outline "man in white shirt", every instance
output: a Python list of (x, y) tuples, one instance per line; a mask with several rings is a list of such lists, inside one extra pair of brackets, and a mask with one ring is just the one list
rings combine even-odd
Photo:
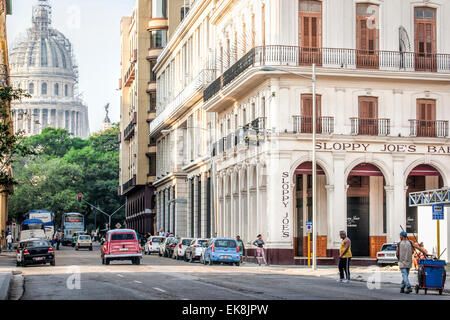
[(13, 237), (12, 237), (11, 233), (9, 233), (6, 238), (7, 244), (7, 248), (8, 252), (11, 252), (12, 250)]

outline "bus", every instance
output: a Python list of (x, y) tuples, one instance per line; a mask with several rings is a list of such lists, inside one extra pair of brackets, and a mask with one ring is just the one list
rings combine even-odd
[(21, 230), (19, 234), (19, 241), (25, 240), (33, 238), (39, 238), (46, 239), (45, 229), (43, 220), (38, 219), (27, 219), (22, 222), (21, 226)]
[(54, 215), (52, 212), (45, 210), (29, 210), (25, 215), (25, 219), (38, 219), (43, 221), (44, 225), (46, 238), (49, 240), (52, 240), (53, 235), (55, 231), (54, 224)]
[(62, 245), (68, 245), (72, 243), (74, 234), (77, 232), (85, 231), (85, 226), (84, 215), (80, 213), (65, 213), (62, 217), (62, 221), (61, 223), (63, 235)]

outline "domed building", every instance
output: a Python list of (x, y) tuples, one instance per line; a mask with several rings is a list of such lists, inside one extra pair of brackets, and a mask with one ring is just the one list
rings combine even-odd
[(75, 136), (85, 138), (89, 135), (88, 108), (77, 93), (78, 73), (70, 41), (60, 32), (51, 26), (51, 6), (48, 0), (39, 0), (33, 8), (32, 25), (13, 45), (10, 54), (11, 83), (14, 88), (25, 89), (32, 96), (12, 104), (12, 116), (15, 132), (22, 131), (28, 136), (38, 134), (46, 127), (64, 128)]

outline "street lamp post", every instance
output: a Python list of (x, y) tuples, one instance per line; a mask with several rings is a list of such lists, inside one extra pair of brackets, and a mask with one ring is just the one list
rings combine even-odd
[(317, 200), (316, 191), (317, 182), (316, 157), (316, 129), (317, 125), (316, 104), (316, 64), (312, 64), (312, 76), (310, 77), (305, 75), (274, 67), (267, 66), (260, 69), (263, 71), (269, 72), (272, 71), (279, 71), (294, 75), (303, 78), (307, 79), (312, 81), (312, 101), (313, 99), (312, 108), (312, 123), (313, 121), (312, 130), (312, 210), (313, 218), (312, 216), (313, 224), (312, 228), (313, 234), (313, 269), (316, 270), (317, 268), (317, 213), (316, 198)]

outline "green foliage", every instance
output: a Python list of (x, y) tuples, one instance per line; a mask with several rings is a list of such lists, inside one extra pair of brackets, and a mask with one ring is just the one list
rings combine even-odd
[[(96, 221), (97, 227), (103, 228), (107, 219), (103, 215), (86, 204), (77, 202), (77, 194), (82, 193), (84, 200), (100, 208), (107, 213), (112, 213), (122, 205), (124, 201), (116, 194), (119, 180), (119, 145), (117, 137), (119, 129), (117, 124), (112, 129), (94, 134), (86, 140), (72, 137), (68, 132), (62, 129), (47, 128), (40, 134), (26, 139), (25, 144), (40, 151), (38, 155), (21, 158), (14, 167), (14, 173), (19, 182), (14, 194), (10, 199), (9, 213), (19, 222), (23, 214), (32, 209), (46, 209), (55, 213), (55, 222), (59, 224), (62, 214), (66, 212), (80, 212), (86, 214), (86, 226), (93, 226)], [(119, 222), (123, 224), (124, 216), (124, 209), (113, 216), (113, 224)]]
[(29, 97), (30, 96), (20, 89), (14, 89), (10, 87), (2, 87), (0, 90), (0, 189), (12, 190), (11, 188), (16, 182), (16, 181), (10, 172), (10, 168), (16, 159), (25, 156), (32, 155), (33, 151), (28, 146), (23, 143), (23, 137), (22, 133), (14, 134), (13, 133), (12, 123), (9, 118), (9, 110), (12, 101), (20, 100), (25, 97)]

